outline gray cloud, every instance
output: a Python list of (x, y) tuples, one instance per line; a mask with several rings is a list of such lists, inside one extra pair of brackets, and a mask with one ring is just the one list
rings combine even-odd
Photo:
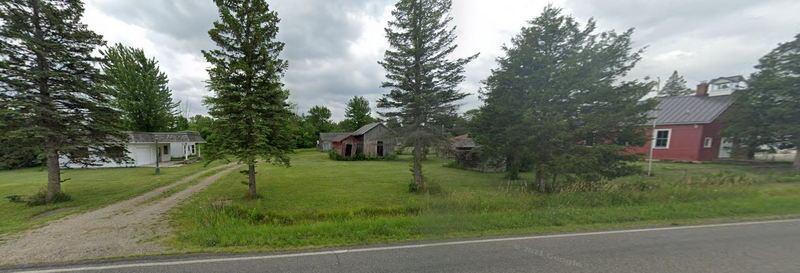
[[(637, 47), (648, 46), (643, 59), (631, 74), (632, 78), (666, 76), (677, 69), (691, 84), (714, 77), (750, 73), (758, 58), (783, 41), (790, 40), (800, 29), (800, 2), (792, 0), (643, 1), (612, 0), (606, 1), (578, 0), (552, 0), (582, 21), (594, 16), (601, 30), (635, 28), (634, 40)], [(354, 95), (364, 96), (374, 103), (385, 91), (378, 87), (383, 79), (383, 70), (377, 63), (386, 47), (383, 29), (394, 0), (276, 0), (268, 2), (282, 19), (278, 39), (287, 43), (282, 57), (288, 60), (290, 66), (284, 81), (292, 93), (290, 99), (298, 104), (298, 111), (305, 111), (315, 105), (323, 105), (332, 109), (335, 119), (342, 119), (345, 102)], [(113, 1), (87, 0), (89, 26), (107, 37), (111, 43), (120, 42), (143, 48), (158, 59), (169, 76), (175, 99), (188, 102), (191, 114), (207, 112), (200, 102), (209, 93), (205, 86), (205, 63), (199, 51), (214, 47), (206, 33), (218, 16), (213, 1), (178, 0), (117, 0)], [(481, 105), (477, 93), (481, 82), (495, 65), (495, 58), (502, 54), (500, 46), (511, 39), (527, 21), (539, 15), (542, 7), (552, 1), (509, 0), (487, 1), (477, 0), (456, 0), (453, 15), (459, 28), (459, 49), (454, 57), (461, 57), (480, 52), (481, 56), (466, 67), (467, 81), (461, 86), (464, 91), (474, 94), (463, 101), (465, 110)]]

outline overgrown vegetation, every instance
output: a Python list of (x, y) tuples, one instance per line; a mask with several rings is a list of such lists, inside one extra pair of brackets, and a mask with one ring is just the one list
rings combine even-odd
[(329, 159), (339, 161), (355, 161), (378, 160), (393, 160), (397, 159), (397, 155), (393, 154), (382, 157), (376, 157), (368, 156), (362, 153), (358, 153), (352, 156), (348, 157), (342, 156), (334, 150), (329, 150), (328, 155)]
[[(562, 181), (550, 194), (528, 193), (525, 184), (535, 176), (529, 172), (521, 173), (521, 180), (506, 180), (503, 173), (486, 173), (443, 167), (449, 161), (432, 158), (425, 161), (428, 194), (408, 194), (410, 156), (401, 156), (397, 161), (371, 161), (349, 162), (332, 161), (323, 153), (305, 149), (293, 155), (293, 168), (286, 169), (269, 166), (260, 167), (258, 172), (270, 181), (260, 185), (269, 195), (257, 200), (244, 199), (240, 190), (229, 185), (239, 182), (236, 175), (227, 175), (174, 212), (174, 225), (178, 232), (173, 242), (177, 246), (193, 249), (220, 248), (273, 250), (468, 236), (625, 227), (638, 225), (688, 223), (704, 219), (766, 216), (800, 213), (800, 175), (790, 172), (790, 164), (741, 165), (711, 164), (655, 163), (655, 177), (636, 175), (588, 183)], [(217, 205), (223, 200), (229, 205)]]

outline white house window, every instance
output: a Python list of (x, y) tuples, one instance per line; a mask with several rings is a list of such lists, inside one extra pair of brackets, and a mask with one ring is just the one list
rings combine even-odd
[(706, 137), (704, 138), (703, 147), (706, 148), (711, 148), (713, 144), (713, 138), (711, 137)]
[(669, 129), (658, 129), (660, 130), (655, 130), (655, 139), (653, 145), (654, 148), (662, 148), (664, 149), (669, 148), (669, 144), (671, 135), (671, 130)]

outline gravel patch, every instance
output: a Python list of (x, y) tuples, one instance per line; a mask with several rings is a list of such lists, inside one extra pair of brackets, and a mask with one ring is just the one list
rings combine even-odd
[[(232, 163), (202, 171), (184, 178), (177, 182), (156, 189), (148, 193), (89, 212), (69, 216), (54, 221), (43, 227), (29, 231), (15, 237), (6, 239), (4, 244), (0, 246), (0, 264), (17, 264), (67, 261), (81, 259), (161, 253), (169, 250), (155, 241), (162, 236), (170, 233), (170, 227), (163, 219), (166, 212), (194, 194), (202, 190), (224, 175), (236, 169), (238, 165)], [(208, 172), (217, 169), (225, 169), (213, 175), (205, 178), (199, 182), (167, 197), (153, 202), (146, 202), (179, 185), (190, 182)]]

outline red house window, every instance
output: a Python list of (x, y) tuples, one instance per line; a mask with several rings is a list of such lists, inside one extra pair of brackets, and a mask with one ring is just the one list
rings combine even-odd
[(705, 137), (704, 140), (703, 147), (706, 148), (712, 148), (713, 144), (713, 138), (711, 137)]
[(669, 148), (670, 139), (671, 135), (671, 129), (660, 129), (654, 131), (655, 138), (653, 142), (653, 147), (656, 148), (660, 148), (665, 149)]

